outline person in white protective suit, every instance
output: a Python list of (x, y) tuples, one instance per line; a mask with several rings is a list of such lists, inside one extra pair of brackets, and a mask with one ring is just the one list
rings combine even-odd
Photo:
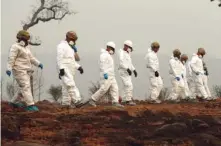
[(202, 59), (203, 57), (206, 53), (204, 49), (205, 48), (199, 48), (197, 54), (194, 54), (191, 60), (190, 65), (190, 66), (192, 70), (192, 74), (195, 84), (196, 90), (195, 92), (197, 95), (198, 91), (200, 95), (202, 95), (201, 99), (207, 100), (208, 98), (208, 93), (207, 93), (203, 83), (204, 71), (203, 67), (203, 63)]
[(75, 70), (78, 70), (82, 75), (84, 71), (82, 67), (76, 62), (77, 54), (76, 42), (78, 38), (76, 33), (74, 31), (70, 31), (66, 33), (66, 40), (60, 42), (60, 43), (57, 47), (57, 65), (59, 72), (59, 78), (61, 79), (62, 85), (62, 98), (61, 105), (62, 103), (63, 107), (70, 108), (77, 108), (82, 106), (83, 104), (83, 100), (80, 95), (78, 88), (76, 86), (74, 79), (75, 74)]
[(196, 101), (196, 97), (197, 91), (194, 77), (193, 76), (192, 70), (190, 66), (191, 62), (191, 60), (188, 60), (185, 65), (186, 67), (186, 76), (187, 82), (189, 89), (190, 93), (189, 91), (189, 96), (190, 100), (195, 101)]
[(98, 101), (105, 93), (109, 91), (112, 98), (112, 105), (118, 107), (125, 107), (119, 103), (119, 94), (117, 82), (115, 78), (114, 67), (114, 61), (112, 57), (112, 56), (115, 52), (115, 43), (113, 42), (108, 42), (106, 46), (107, 46), (106, 50), (104, 49), (101, 50), (100, 61), (100, 89), (91, 96), (91, 98), (88, 103), (93, 106), (96, 107), (96, 101)]
[(183, 100), (185, 96), (185, 90), (184, 73), (184, 67), (180, 60), (181, 53), (179, 49), (175, 49), (173, 52), (173, 56), (171, 58), (169, 62), (169, 72), (172, 85), (172, 90), (168, 98), (168, 100), (173, 100), (171, 101), (179, 102), (180, 100), (180, 96)]
[(149, 68), (150, 72), (150, 101), (154, 103), (161, 103), (161, 102), (158, 97), (163, 87), (163, 82), (161, 77), (159, 73), (159, 62), (158, 58), (157, 53), (159, 50), (160, 46), (158, 42), (153, 42), (151, 45), (151, 49), (148, 49), (148, 52), (145, 57), (145, 60), (147, 60), (147, 68)]
[(203, 61), (204, 77), (203, 75), (203, 84), (208, 96), (208, 100), (212, 100), (213, 98), (211, 94), (210, 90), (208, 86), (208, 78), (209, 74), (207, 66), (205, 62)]
[(190, 98), (190, 92), (187, 80), (187, 76), (188, 66), (187, 60), (188, 62), (188, 56), (186, 54), (182, 54), (181, 57), (181, 59), (180, 59), (183, 65), (184, 73), (183, 72), (183, 77), (185, 88), (185, 98), (186, 96), (185, 100), (189, 100)]
[(132, 100), (133, 94), (133, 87), (132, 80), (131, 76), (133, 72), (136, 78), (137, 76), (137, 72), (135, 68), (132, 63), (131, 54), (131, 53), (133, 50), (133, 45), (131, 41), (129, 40), (128, 40), (124, 42), (124, 48), (119, 50), (119, 62), (120, 60), (119, 67), (119, 71), (120, 77), (123, 83), (123, 96), (122, 103), (127, 105), (131, 105), (132, 106), (137, 104)]
[(30, 38), (30, 34), (26, 31), (22, 30), (17, 33), (17, 42), (11, 46), (7, 64), (7, 69), (6, 73), (9, 77), (13, 72), (13, 75), (19, 86), (19, 89), (17, 93), (12, 99), (10, 104), (14, 107), (23, 107), (28, 111), (39, 111), (38, 107), (34, 105), (34, 100), (32, 95), (30, 81), (30, 77), (33, 71), (32, 66), (33, 65), (34, 65), (42, 69), (43, 69), (43, 64), (40, 63), (32, 54), (29, 47), (28, 46), (28, 42)]

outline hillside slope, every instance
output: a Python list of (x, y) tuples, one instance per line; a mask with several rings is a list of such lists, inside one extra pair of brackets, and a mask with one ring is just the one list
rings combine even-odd
[(196, 146), (221, 146), (221, 100), (216, 100), (218, 101), (203, 103), (189, 103), (171, 104), (165, 103), (157, 105), (139, 102), (139, 105), (132, 107), (127, 107), (124, 109), (118, 109), (108, 106), (101, 106), (97, 108), (87, 107), (79, 109), (75, 109), (69, 110), (63, 109), (58, 105), (45, 101), (38, 103), (41, 112), (31, 113), (25, 112), (21, 110), (12, 110), (10, 106), (6, 103), (2, 103), (2, 146), (49, 146), (47, 145), (57, 146), (139, 146), (172, 145), (189, 146), (193, 144)]

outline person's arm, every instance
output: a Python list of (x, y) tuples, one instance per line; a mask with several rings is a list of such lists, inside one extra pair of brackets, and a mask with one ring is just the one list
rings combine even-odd
[(131, 67), (132, 72), (133, 71), (136, 70), (133, 64), (132, 59), (130, 59)]
[(8, 58), (7, 66), (7, 70), (11, 71), (14, 64), (19, 51), (18, 47), (14, 45), (10, 48), (10, 50)]
[(136, 70), (133, 64), (131, 64), (131, 69), (132, 71)]
[(153, 70), (154, 72), (158, 71), (156, 67), (156, 63), (153, 56), (150, 54), (147, 56), (147, 63), (148, 61), (147, 66)]
[(100, 57), (100, 68), (103, 73), (104, 71), (104, 74), (108, 73), (108, 68), (109, 70), (108, 65), (109, 61), (108, 60), (108, 56), (104, 54), (103, 53)]
[(207, 77), (209, 74), (208, 69), (205, 62), (203, 60), (203, 65), (204, 73)]
[(192, 70), (190, 65), (190, 61), (189, 61), (186, 66), (187, 70), (187, 74), (190, 76), (192, 76)]
[(198, 72), (199, 74), (199, 71), (196, 65), (197, 63), (197, 59), (195, 58), (193, 58), (190, 63), (190, 66), (193, 72), (197, 74)]
[(57, 49), (57, 64), (59, 69), (64, 69), (63, 64), (62, 66), (62, 61), (64, 53), (64, 49), (60, 46), (58, 46)]
[(176, 61), (172, 59), (169, 61), (169, 64), (172, 71), (172, 73), (176, 78), (178, 75), (175, 69), (176, 67)]
[(119, 53), (119, 55), (120, 67), (124, 69), (128, 69), (129, 67), (126, 61), (125, 62), (125, 58), (123, 50), (120, 50)]
[(75, 52), (74, 56), (76, 61), (80, 61), (80, 58), (77, 52)]
[(76, 62), (75, 61), (75, 65), (76, 69), (80, 69), (78, 68), (82, 66)]

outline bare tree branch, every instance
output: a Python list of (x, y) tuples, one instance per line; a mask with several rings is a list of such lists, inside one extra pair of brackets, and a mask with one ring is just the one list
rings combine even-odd
[[(60, 20), (64, 19), (65, 16), (73, 14), (78, 14), (75, 12), (73, 12), (69, 10), (69, 4), (68, 2), (64, 2), (64, 0), (39, 0), (40, 2), (40, 3), (39, 7), (33, 9), (33, 13), (31, 17), (30, 17), (28, 22), (26, 22), (22, 21), (23, 26), (23, 30), (27, 30), (36, 25), (40, 22), (44, 22), (42, 23), (48, 22), (52, 20)], [(37, 46), (41, 45), (41, 41), (37, 40), (35, 40), (31, 39), (31, 40), (29, 43), (30, 45)]]
[[(218, 6), (221, 7), (221, 0), (216, 0), (217, 1), (219, 1), (219, 2)], [(211, 2), (216, 1), (214, 0), (211, 0)]]
[(38, 43), (33, 41), (34, 42), (30, 41), (29, 40), (29, 45), (36, 46), (40, 46), (41, 44), (42, 43)]

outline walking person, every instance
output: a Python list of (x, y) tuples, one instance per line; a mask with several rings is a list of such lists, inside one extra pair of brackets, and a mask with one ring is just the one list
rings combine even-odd
[(146, 54), (145, 59), (147, 62), (147, 68), (149, 68), (150, 78), (149, 76), (150, 84), (150, 101), (153, 103), (161, 103), (161, 101), (159, 99), (159, 95), (163, 87), (163, 83), (162, 79), (160, 75), (159, 60), (157, 54), (159, 50), (160, 46), (158, 42), (153, 42), (150, 49), (148, 49), (148, 53)]
[(171, 56), (171, 58), (169, 62), (169, 72), (172, 85), (172, 90), (168, 98), (168, 100), (172, 100), (173, 101), (178, 102), (182, 99), (184, 99), (185, 95), (185, 90), (184, 73), (184, 69), (183, 65), (180, 60), (181, 53), (179, 49), (175, 49), (173, 52), (173, 56)]
[(76, 58), (78, 58), (77, 51), (76, 42), (78, 38), (76, 33), (73, 31), (68, 31), (66, 34), (66, 39), (60, 42), (58, 46), (57, 47), (57, 65), (59, 72), (59, 78), (61, 79), (62, 85), (62, 103), (63, 107), (70, 108), (76, 108), (81, 107), (83, 104), (83, 100), (80, 96), (79, 90), (76, 85), (74, 80), (75, 72), (77, 69), (82, 75), (84, 72), (84, 71), (81, 65), (80, 65), (76, 62)]
[(114, 67), (114, 61), (112, 57), (114, 55), (115, 51), (115, 43), (113, 42), (108, 42), (106, 46), (106, 49), (101, 49), (100, 62), (100, 89), (91, 96), (91, 98), (88, 103), (93, 106), (95, 107), (97, 106), (96, 103), (105, 93), (109, 91), (112, 98), (112, 105), (118, 107), (125, 107), (119, 103), (119, 95), (118, 86), (117, 82), (115, 78)]
[(133, 45), (131, 41), (129, 40), (128, 40), (124, 42), (124, 48), (119, 50), (119, 61), (120, 59), (119, 67), (119, 71), (120, 77), (123, 83), (123, 98), (122, 102), (123, 104), (133, 106), (137, 104), (134, 102), (133, 101), (133, 88), (132, 79), (132, 75), (133, 73), (136, 78), (137, 76), (137, 72), (133, 64), (132, 65), (131, 53), (133, 50)]
[(28, 45), (30, 44), (28, 42), (30, 38), (30, 33), (24, 30), (22, 30), (17, 33), (17, 42), (11, 46), (7, 64), (7, 69), (6, 73), (9, 77), (13, 72), (13, 75), (19, 86), (19, 89), (15, 96), (12, 99), (10, 104), (14, 107), (24, 107), (26, 111), (39, 111), (38, 107), (35, 105), (32, 93), (31, 91), (30, 78), (33, 71), (32, 66), (33, 65), (42, 69), (43, 69), (43, 64), (38, 61), (32, 54)]
[(190, 63), (190, 66), (192, 70), (192, 74), (194, 79), (196, 89), (196, 93), (198, 93), (202, 95), (201, 99), (203, 100), (207, 100), (208, 98), (209, 97), (207, 92), (206, 91), (205, 87), (203, 83), (203, 79), (205, 75), (204, 76), (204, 71), (202, 58), (204, 57), (206, 53), (204, 48), (199, 48), (196, 54), (193, 55)]

